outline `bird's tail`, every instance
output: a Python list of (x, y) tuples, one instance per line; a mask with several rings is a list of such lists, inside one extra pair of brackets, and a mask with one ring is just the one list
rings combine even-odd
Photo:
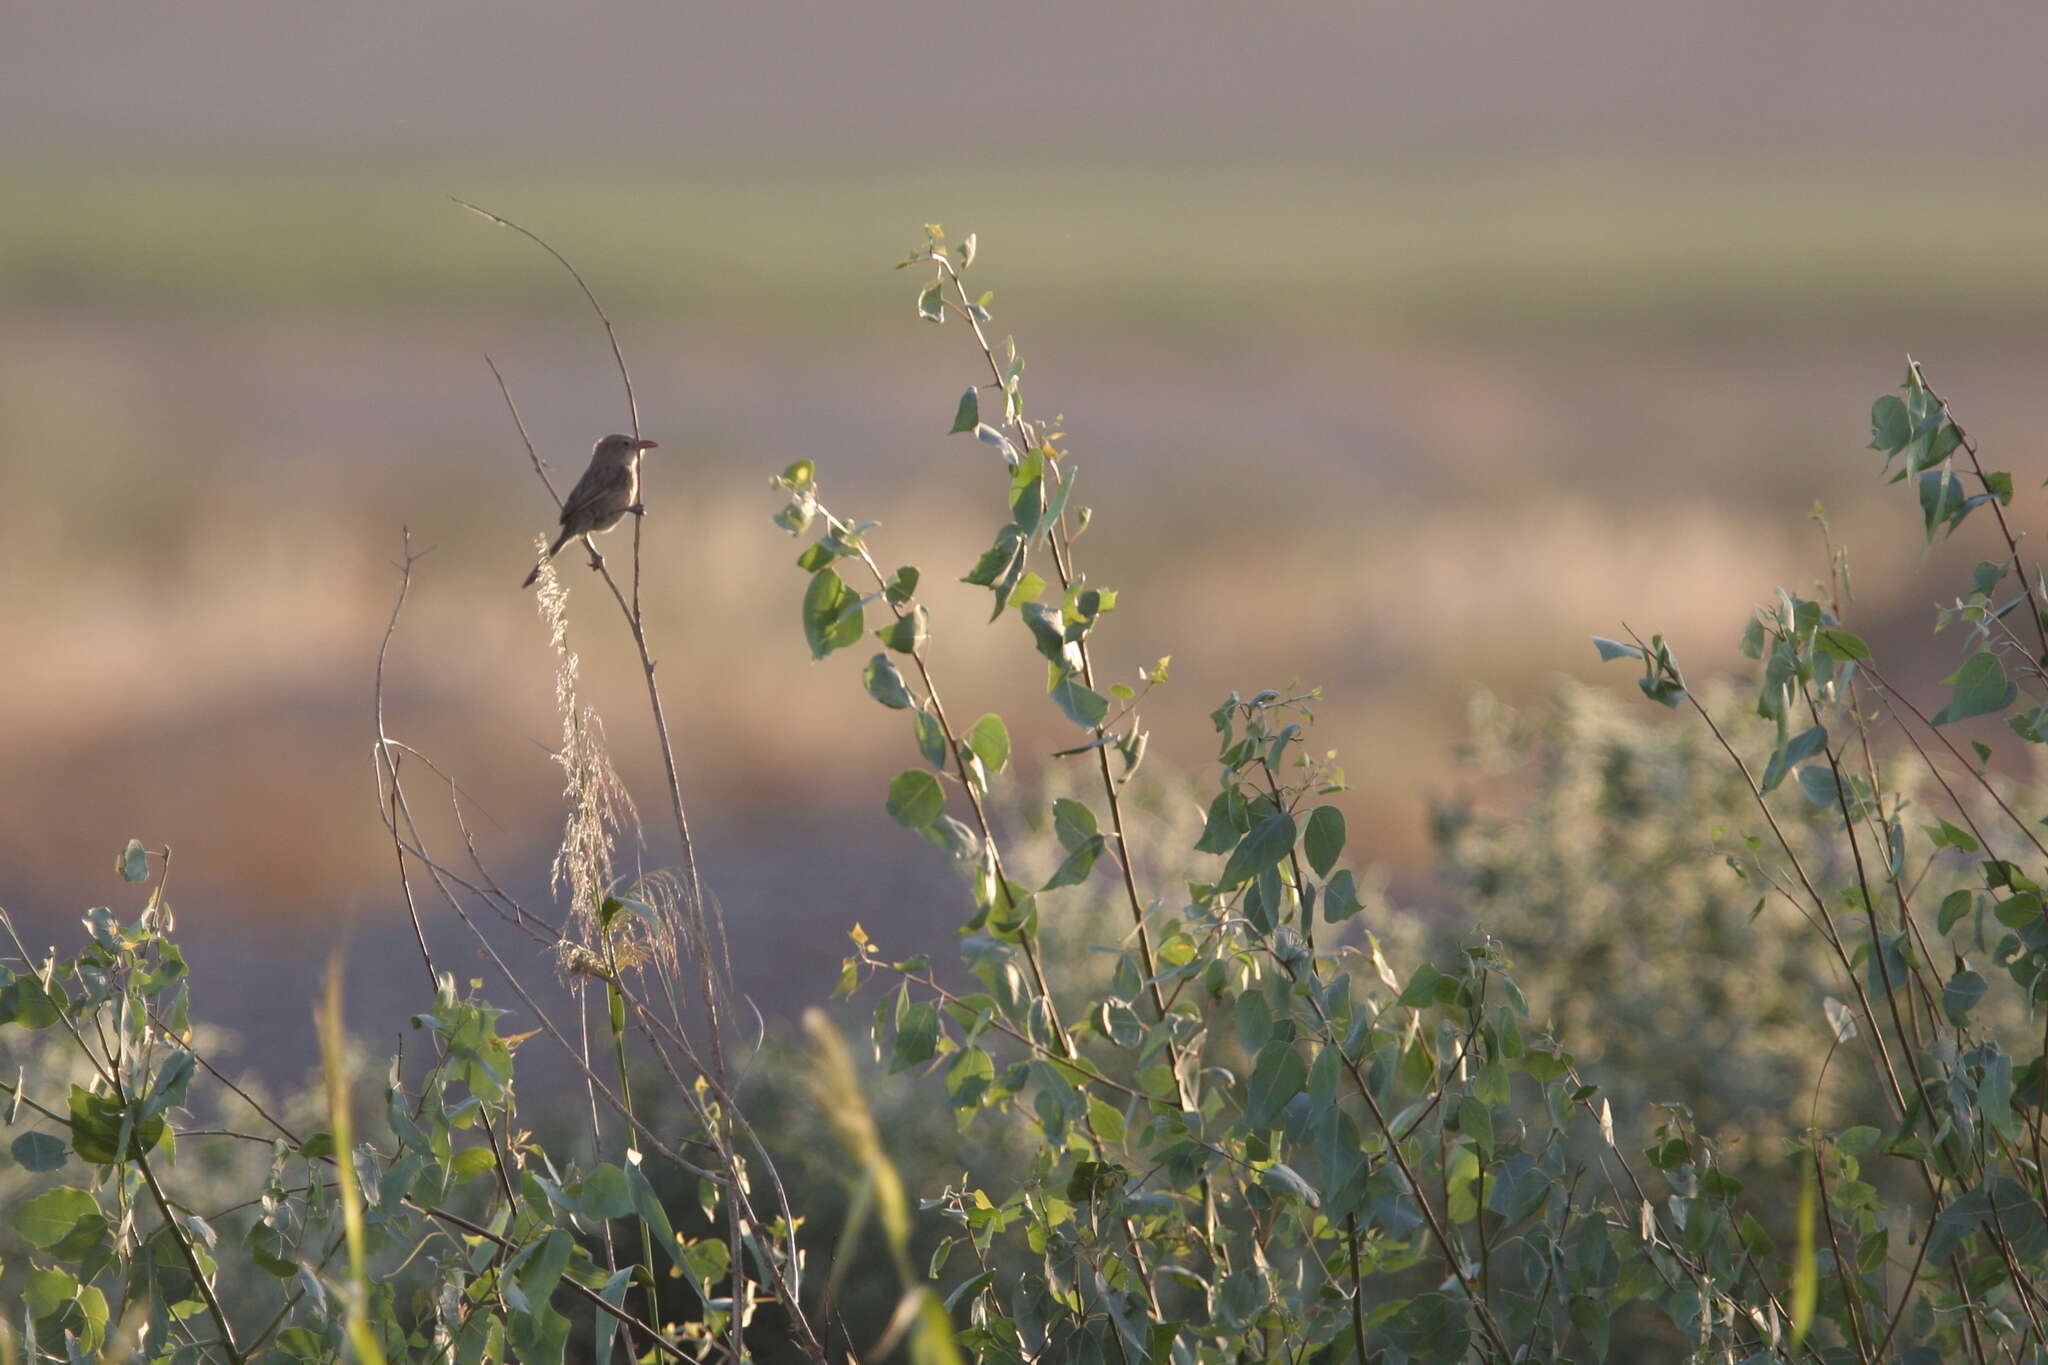
[[(572, 537), (572, 533), (565, 528), (547, 551), (546, 559), (551, 560)], [(537, 580), (543, 564), (537, 563), (522, 584), (522, 589), (531, 588)]]

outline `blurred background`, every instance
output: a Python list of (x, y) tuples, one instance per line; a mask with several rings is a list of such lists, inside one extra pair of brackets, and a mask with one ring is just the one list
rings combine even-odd
[[(402, 526), (427, 547), (391, 656), (387, 723), (472, 791), (479, 841), (509, 882), (540, 897), (561, 818), (550, 652), (521, 577), (551, 515), (482, 357), (501, 366), (547, 459), (572, 479), (596, 435), (627, 424), (604, 339), (567, 278), (533, 246), (452, 206), (456, 194), (528, 224), (577, 261), (617, 319), (652, 438), (646, 549), (652, 624), (707, 872), (731, 916), (741, 980), (771, 1012), (822, 997), (855, 918), (894, 948), (944, 940), (961, 902), (937, 855), (887, 822), (883, 786), (914, 754), (860, 693), (857, 659), (810, 663), (798, 627), (797, 545), (771, 526), (770, 474), (809, 457), (836, 509), (880, 520), (879, 557), (924, 568), (948, 707), (1005, 714), (1029, 757), (1071, 740), (1039, 695), (1022, 630), (986, 624), (985, 593), (956, 584), (1002, 517), (1003, 473), (986, 448), (944, 433), (961, 388), (983, 376), (962, 330), (915, 321), (916, 277), (891, 270), (930, 221), (980, 237), (975, 277), (1023, 353), (1033, 411), (1062, 414), (1095, 528), (1080, 548), (1092, 581), (1122, 591), (1097, 656), (1118, 677), (1172, 653), (1173, 677), (1148, 708), (1158, 769), (1199, 774), (1213, 750), (1205, 715), (1228, 689), (1323, 685), (1323, 737), (1348, 763), (1352, 841), (1411, 905), (1433, 895), (1428, 803), (1479, 779), (1453, 766), (1470, 687), (1533, 699), (1561, 672), (1599, 678), (1588, 634), (1662, 630), (1700, 674), (1730, 665), (1746, 605), (1824, 572), (1814, 500), (1858, 559), (1856, 617), (1868, 633), (1919, 631), (1915, 509), (1876, 479), (1864, 414), (1913, 353), (2023, 489), (2040, 482), (2024, 443), (2048, 349), (2045, 10), (2024, 3), (1380, 4), (691, 5), (621, 0), (597, 8), (432, 0), (350, 5), (83, 7), (0, 0), (0, 651), (0, 903), (56, 942), (85, 905), (120, 894), (109, 864), (130, 835), (177, 850), (173, 884), (209, 1018), (293, 1039), (331, 944), (349, 948), (370, 1001), (419, 1001), (370, 765), (372, 668), (397, 587)], [(572, 553), (574, 647), (649, 821), (648, 866), (672, 863), (637, 672), (612, 610)]]

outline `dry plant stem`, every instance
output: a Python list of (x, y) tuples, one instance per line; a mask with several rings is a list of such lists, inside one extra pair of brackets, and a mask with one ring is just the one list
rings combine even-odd
[(1923, 1267), (1929, 1244), (1929, 1238), (1920, 1237), (1919, 1248), (1897, 1306), (1890, 1316), (1885, 1333), (1876, 1346), (1874, 1357), (1880, 1360), (1885, 1359), (1887, 1350), (1913, 1300), (1913, 1293)]
[(1351, 1267), (1352, 1287), (1349, 1298), (1355, 1360), (1362, 1363), (1369, 1359), (1362, 1306), (1363, 1289), (1360, 1247), (1355, 1214), (1346, 1214), (1346, 1228)]
[(2022, 1269), (2011, 1246), (2011, 1241), (2003, 1226), (1994, 1200), (1989, 1210), (1989, 1220), (1994, 1234), (1993, 1243), (2000, 1253), (2015, 1288), (2023, 1311), (2028, 1318), (2037, 1340), (2048, 1342), (2048, 1331), (2044, 1331), (2042, 1320), (2037, 1314), (2036, 1304), (2042, 1297), (2042, 1292)]
[[(511, 924), (527, 932), (539, 946), (552, 948), (565, 940), (560, 927), (525, 908), (496, 885), (471, 844), (470, 853), (483, 883), (471, 882), (413, 844), (405, 844), (406, 851), (432, 872), (438, 883), (451, 883), (496, 910)], [(662, 1045), (675, 1046), (708, 1083), (712, 1082), (679, 1025), (671, 1025), (638, 999), (621, 977), (598, 978), (621, 992), (633, 1013), (635, 1025), (649, 1040), (655, 1056), (681, 1095), (708, 1121), (692, 1087), (677, 1073)], [(793, 1228), (795, 1220), (766, 1149), (729, 1093), (713, 1085), (713, 1093), (729, 1105), (734, 1121), (760, 1153), (786, 1219)], [(580, 1052), (573, 1058), (587, 1074), (591, 1069), (586, 1054)], [(586, 1073), (586, 1084), (594, 1105), (597, 1088)], [(466, 925), (476, 934), (475, 926), (458, 910)], [(705, 1174), (695, 1167), (686, 1167), (694, 1174)]]
[[(389, 780), (395, 811), (398, 758), (393, 752), (385, 720), (385, 670), (389, 648), (410, 589), (413, 566), (421, 556), (413, 553), (410, 530), (402, 527), (402, 560), (399, 564), (400, 586), (377, 652), (374, 685), (374, 716), (376, 725), (378, 753)], [(438, 988), (438, 982), (419, 913), (406, 873), (404, 852), (397, 846), (395, 813), (387, 823), (393, 834), (399, 875), (411, 925), (414, 929), (418, 948), (430, 979), (430, 988)], [(380, 773), (380, 787), (385, 784)]]
[[(748, 1202), (729, 1147), (718, 1150), (723, 1169), (715, 1172), (688, 1161), (659, 1138), (574, 1049), (477, 927), (441, 879), (437, 866), (430, 863), (436, 884), (451, 907), (470, 930), (503, 979), (507, 982), (571, 1061), (578, 1064), (588, 1088), (602, 1094), (605, 1100), (653, 1150), (681, 1169), (721, 1186), (734, 1212), (732, 1222), (736, 1224), (742, 1215), (757, 1226), (759, 1221)], [(822, 1346), (813, 1351), (815, 1340), (795, 1293), (771, 1258), (764, 1258), (804, 1349), (815, 1359), (822, 1359)], [(664, 1052), (656, 1048), (656, 1056), (677, 1084), (678, 1092), (696, 1102), (691, 1090), (674, 1072)], [(767, 1161), (767, 1152), (742, 1116), (737, 1120)], [(635, 1001), (636, 1017), (644, 1021), (655, 1017)], [(741, 1358), (737, 1347), (717, 1346), (736, 1360)], [(724, 1113), (736, 1117), (736, 1107), (728, 1105)], [(410, 811), (401, 801), (401, 808), (410, 824)], [(778, 1177), (773, 1179), (779, 1196), (783, 1190)], [(782, 1207), (789, 1218), (786, 1197)], [(611, 983), (623, 991), (624, 987), (615, 981)]]
[[(635, 599), (630, 603), (589, 536), (584, 537), (592, 562), (626, 619), (642, 667), (689, 886), (688, 907), (704, 985), (707, 1025), (712, 1035), (713, 1064), (723, 1082), (723, 1056), (718, 1000), (724, 994), (715, 980), (702, 886), (660, 693), (640, 611), (638, 607), (638, 538), (641, 519), (635, 518)], [(544, 468), (508, 385), (488, 355), (486, 359), (538, 477), (559, 507), (561, 500)]]
[[(500, 975), (515, 992), (572, 1063), (582, 1061), (577, 1052), (485, 936), (450, 888), (451, 876), (439, 864), (416, 852), (422, 841), (401, 786), (399, 793), (398, 809), (415, 841), (406, 850), (422, 862), (443, 898), (471, 934)], [(649, 1148), (692, 1175), (722, 1183), (727, 1177), (685, 1160), (625, 1106), (605, 1082), (587, 1067), (578, 1067), (588, 1083), (594, 1086), (611, 1106), (647, 1141)]]
[[(436, 884), (446, 901), (470, 931), (503, 980), (510, 986), (556, 1044), (573, 1063), (581, 1060), (567, 1038), (475, 924), (468, 912), (435, 874)], [(612, 1109), (628, 1122), (654, 1152), (690, 1174), (724, 1185), (729, 1178), (723, 1173), (712, 1171), (685, 1159), (638, 1117), (594, 1070), (579, 1068), (588, 1083), (594, 1086)], [(410, 814), (401, 796), (401, 808), (410, 824)]]
[[(188, 1270), (200, 1291), (220, 1339), (220, 1343), (233, 1365), (242, 1365), (244, 1357), (235, 1340), (232, 1329), (213, 1286), (206, 1277), (188, 1240), (188, 1235), (177, 1222), (169, 1200), (149, 1163), (146, 1155), (138, 1152), (136, 1162), (166, 1227), (174, 1229), (172, 1239), (177, 1245)], [(120, 1097), (123, 1104), (127, 1103), (125, 1097)]]
[[(693, 934), (692, 954), (698, 965), (713, 1076), (724, 1090), (726, 1069), (722, 1017), (724, 992), (713, 953), (714, 940), (682, 794), (674, 752), (641, 611), (641, 540), (644, 517), (635, 517), (632, 597), (629, 603), (588, 535), (584, 539), (596, 567), (619, 605), (638, 652), (688, 880), (687, 913)], [(612, 322), (596, 296), (571, 262), (539, 235), (508, 219), (457, 199), (462, 206), (528, 238), (554, 258), (572, 277), (603, 325), (627, 398), (635, 438), (640, 435), (640, 418), (630, 374)], [(743, 1333), (750, 1295), (746, 1287), (743, 1229), (737, 1203), (727, 1199), (728, 1268), (732, 1278), (731, 1350), (735, 1357), (745, 1356)], [(727, 1117), (714, 1127), (720, 1158), (730, 1174), (729, 1192), (742, 1189)], [(821, 1359), (823, 1350), (805, 1323), (799, 1306), (793, 1302), (785, 1305), (802, 1334), (806, 1352)], [(502, 376), (497, 379), (537, 472), (541, 472), (538, 457)], [(553, 486), (542, 471), (543, 480), (553, 498)]]
[[(1944, 731), (1936, 726), (1908, 697), (1893, 685), (1867, 661), (1858, 665), (1859, 669), (1877, 683), (1891, 701), (1901, 707), (1940, 741), (1952, 757), (1965, 768), (2018, 832), (2025, 837), (2044, 861), (2048, 861), (2048, 848), (2033, 832), (2029, 825), (2015, 813), (1984, 774), (1971, 765)], [(1959, 812), (1965, 809), (1930, 761), (1928, 766), (1949, 793)], [(1979, 834), (1980, 842), (1987, 842)], [(1963, 818), (1969, 819), (1966, 810)]]
[[(607, 1006), (607, 1023), (611, 1030), (615, 1065), (621, 1099), (630, 1110), (634, 1101), (627, 1058), (624, 1024), (624, 1001), (616, 984), (608, 987)], [(658, 1316), (654, 1287), (658, 1282), (651, 1228), (645, 1219), (640, 1219), (642, 1264), (647, 1275), (650, 1316)], [(600, 925), (607, 970), (614, 978), (619, 974), (616, 949), (608, 926)], [(585, 1013), (579, 1008), (579, 1021)]]
[[(578, 990), (578, 1057), (580, 1065), (586, 1070), (591, 1070), (588, 1018), (588, 995)], [(594, 1088), (586, 1084), (593, 1152), (602, 1151), (603, 1137), (601, 1114)], [(605, 1270), (609, 1273), (616, 1270), (616, 1254), (610, 1219), (599, 1220)]]
[[(415, 563), (427, 552), (413, 553), (409, 528), (402, 528), (402, 557), (399, 589), (378, 651), (375, 674), (374, 705), (380, 763), (389, 783), (390, 816), (386, 823), (393, 836), (393, 849), (404, 899), (429, 981), (430, 991), (439, 991), (439, 975), (431, 955), (407, 870), (405, 853), (397, 832), (398, 809), (402, 799), (398, 774), (399, 754), (394, 751), (385, 723), (384, 674), (389, 647), (409, 591)], [(479, 1106), (478, 1114), (493, 1155), (493, 1162), (508, 1208), (518, 1209), (518, 1201), (509, 1178), (507, 1161), (486, 1107)], [(446, 1049), (437, 1036), (435, 1045), (445, 1061)]]
[[(1924, 964), (1936, 960), (1918, 922), (1911, 912), (1910, 895), (1904, 882), (1902, 866), (1900, 875), (1886, 875), (1892, 889), (1902, 927), (1911, 937)], [(1862, 689), (1851, 679), (1849, 712), (1854, 719), (1863, 761), (1864, 775), (1874, 793), (1882, 790), (1876, 758), (1871, 748), (1869, 728), (1858, 704)], [(1928, 1033), (1940, 1028), (1938, 1008), (1924, 972), (1915, 970), (1912, 975), (1912, 982), (1921, 1002)], [(1880, 825), (1882, 811), (1874, 809), (1865, 815), (1875, 845), (1884, 848), (1887, 837)], [(1908, 737), (1924, 765), (1928, 757), (1916, 738)], [(1975, 826), (1969, 815), (1958, 808), (1959, 817), (1967, 824)], [(1931, 859), (1921, 874), (1922, 878), (1933, 868)], [(1936, 774), (1936, 778), (1947, 792), (1947, 783)], [(1980, 838), (1988, 857), (1990, 847)]]
[[(1854, 819), (1847, 804), (1846, 783), (1832, 741), (1823, 743), (1822, 749), (1836, 787), (1836, 802), (1850, 844), (1857, 885), (1863, 901), (1865, 918), (1868, 925), (1872, 958), (1878, 969), (1892, 1023), (1914, 1083), (1916, 1097), (1925, 1094), (1925, 1080), (1919, 1069), (1917, 1030), (1908, 1030), (1898, 1004), (1899, 985), (1894, 981), (1876, 918), (1876, 907)], [(1810, 715), (1817, 727), (1822, 724), (1818, 710), (1810, 693), (1806, 696)]]
[[(1828, 1193), (1824, 1169), (1817, 1146), (1809, 1151), (1812, 1163), (1830, 1250), (1837, 1267), (1843, 1265), (1843, 1256), (1832, 1212), (1832, 1202)], [(1840, 1277), (1846, 1301), (1844, 1315), (1848, 1318), (1858, 1360), (1867, 1362), (1873, 1359), (1867, 1348), (1861, 1324), (1861, 1299), (1855, 1289), (1855, 1275), (1845, 1273)]]

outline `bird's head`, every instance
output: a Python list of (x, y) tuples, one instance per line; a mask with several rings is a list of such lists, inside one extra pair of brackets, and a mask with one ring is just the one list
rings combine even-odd
[(593, 458), (612, 461), (625, 462), (634, 459), (644, 450), (658, 448), (658, 442), (619, 434), (604, 436), (594, 447)]

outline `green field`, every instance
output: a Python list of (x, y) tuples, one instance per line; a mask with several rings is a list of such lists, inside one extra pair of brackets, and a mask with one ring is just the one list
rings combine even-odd
[(1290, 159), (1172, 156), (1108, 165), (987, 158), (911, 166), (893, 150), (833, 159), (649, 157), (610, 166), (402, 161), (388, 166), (281, 157), (229, 165), (182, 161), (165, 169), (93, 158), (0, 166), (0, 293), (17, 304), (47, 301), (169, 305), (211, 311), (327, 310), (421, 312), (554, 299), (558, 283), (510, 238), (495, 240), (444, 198), (457, 193), (522, 219), (572, 253), (620, 310), (719, 318), (752, 329), (867, 328), (890, 284), (885, 267), (914, 241), (920, 214), (995, 242), (1006, 288), (1045, 312), (1084, 317), (1092, 329), (1236, 329), (1306, 321), (1320, 331), (1492, 333), (1838, 325), (1844, 315), (2022, 325), (2048, 313), (2048, 258), (2037, 249), (2048, 189), (2010, 173), (1577, 163), (1452, 162), (1417, 168), (1358, 163), (1335, 153)]

